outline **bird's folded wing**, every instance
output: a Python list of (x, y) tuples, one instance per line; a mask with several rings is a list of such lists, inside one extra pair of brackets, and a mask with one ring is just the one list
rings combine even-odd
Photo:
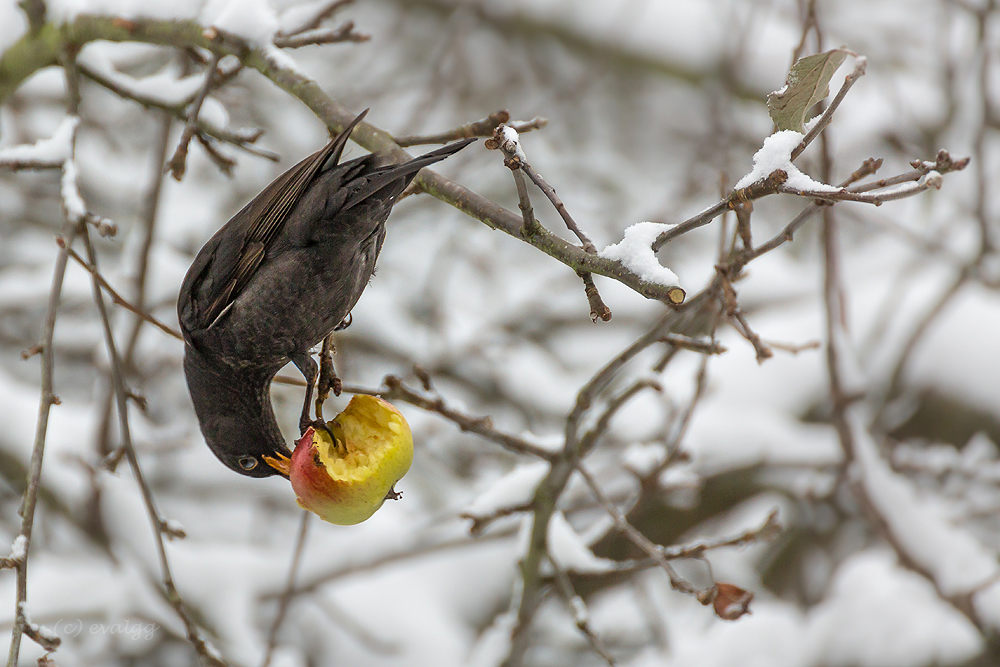
[[(367, 109), (321, 150), (306, 158), (276, 179), (235, 216), (202, 251), (193, 264), (182, 288), (180, 310), (188, 330), (205, 329), (215, 324), (250, 282), (266, 255), (268, 249), (284, 225), (291, 211), (325, 164), (338, 162), (352, 129), (367, 114)], [(238, 253), (228, 252), (224, 244), (240, 248)]]

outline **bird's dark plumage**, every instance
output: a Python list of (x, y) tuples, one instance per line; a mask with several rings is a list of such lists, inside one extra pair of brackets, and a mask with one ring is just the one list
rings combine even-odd
[(280, 176), (221, 228), (198, 253), (181, 286), (177, 310), (185, 344), (184, 368), (192, 400), (207, 444), (221, 461), (236, 472), (256, 478), (279, 474), (263, 457), (279, 460), (291, 455), (274, 418), (268, 391), (273, 375), (291, 360), (310, 383), (302, 419), (308, 416), (308, 402), (317, 367), (308, 352), (348, 316), (370, 279), (385, 236), (384, 223), (395, 200), (422, 167), (444, 159), (472, 141), (457, 142), (398, 165), (379, 166), (375, 154), (338, 164), (350, 132), (363, 117), (364, 112), (330, 143)]

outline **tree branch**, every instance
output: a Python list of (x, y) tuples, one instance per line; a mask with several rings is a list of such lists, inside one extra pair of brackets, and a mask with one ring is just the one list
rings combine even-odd
[[(140, 42), (169, 46), (202, 48), (220, 55), (233, 55), (303, 103), (333, 131), (340, 131), (357, 116), (324, 92), (316, 82), (297, 70), (284, 66), (265, 48), (251, 46), (241, 39), (216, 29), (207, 29), (192, 21), (168, 21), (138, 18), (122, 21), (115, 17), (80, 14), (72, 21), (60, 26), (47, 24), (35, 35), (25, 35), (0, 56), (0, 103), (29, 76), (40, 68), (57, 63), (60, 49), (67, 43), (78, 48), (91, 41)], [(521, 217), (425, 167), (414, 180), (422, 190), (491, 227), (504, 232), (535, 247), (575, 271), (599, 274), (619, 281), (645, 297), (676, 306), (677, 288), (649, 283), (619, 262), (598, 257), (545, 230), (526, 236), (522, 235)], [(365, 148), (385, 155), (397, 163), (412, 158), (386, 132), (362, 121), (352, 134), (352, 139)]]

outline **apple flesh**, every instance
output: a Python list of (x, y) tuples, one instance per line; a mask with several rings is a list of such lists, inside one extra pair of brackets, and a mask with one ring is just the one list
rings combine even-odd
[(387, 497), (396, 497), (392, 486), (408, 472), (413, 456), (412, 434), (402, 414), (391, 404), (375, 396), (355, 395), (345, 410), (327, 424), (335, 439), (322, 429), (309, 428), (297, 443), (291, 459), (289, 477), (299, 505), (331, 523), (341, 525), (357, 524), (371, 517)]

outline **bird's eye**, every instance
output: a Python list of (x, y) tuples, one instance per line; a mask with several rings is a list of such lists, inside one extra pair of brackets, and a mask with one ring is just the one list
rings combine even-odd
[(241, 468), (248, 471), (254, 469), (258, 464), (258, 460), (254, 457), (250, 456), (246, 456), (241, 458), (237, 461)]

